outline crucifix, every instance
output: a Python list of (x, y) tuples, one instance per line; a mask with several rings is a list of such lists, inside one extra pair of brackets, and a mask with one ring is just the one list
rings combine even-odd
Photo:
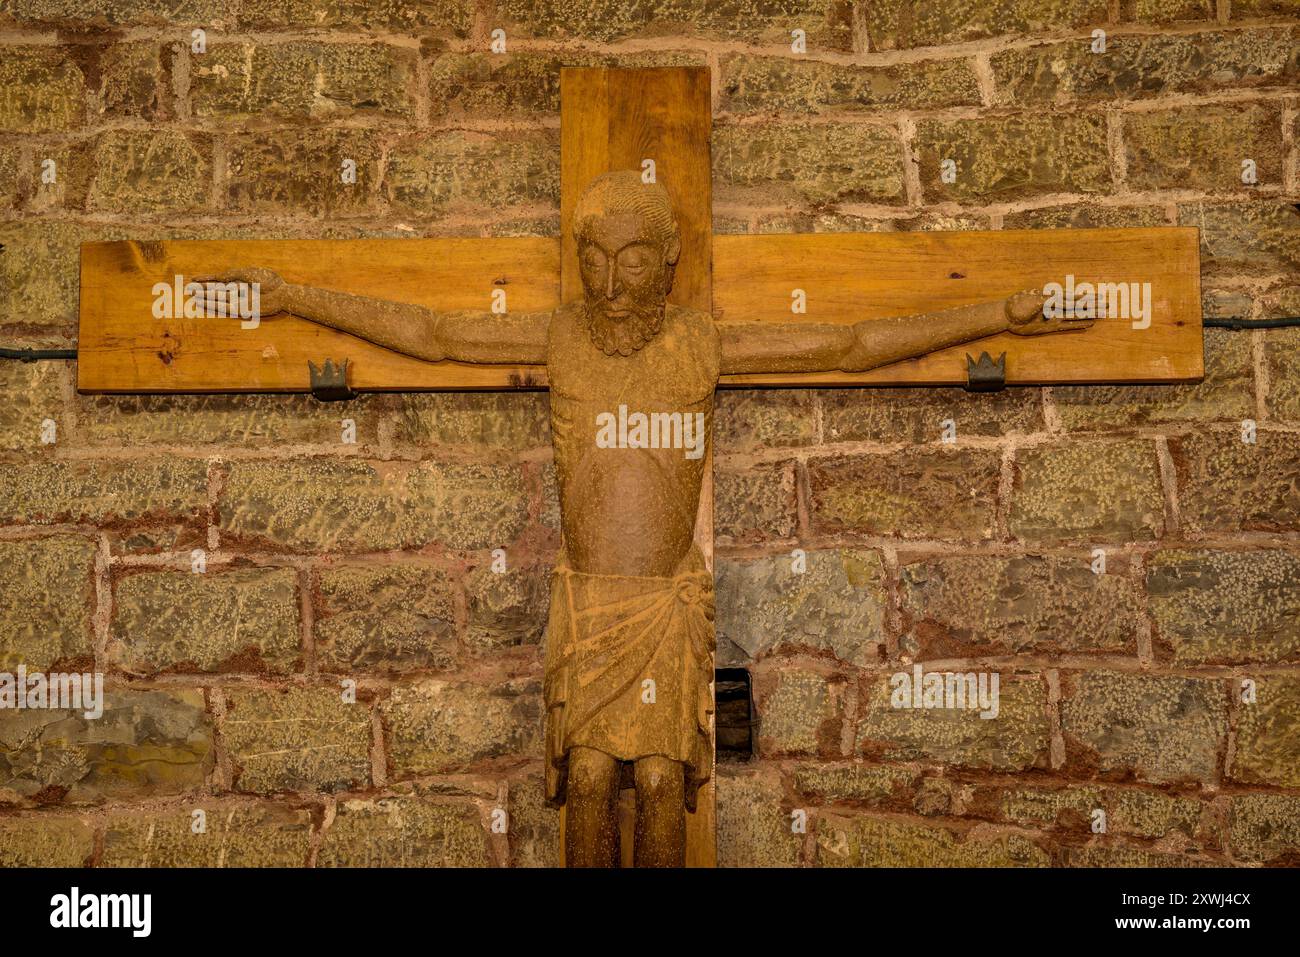
[[(969, 233), (712, 236), (709, 73), (705, 68), (563, 70), (561, 239), (100, 243), (83, 246), (79, 387), (83, 392), (315, 391), (322, 399), (368, 390), (548, 388), (563, 542), (552, 581), (544, 676), (546, 797), (562, 809), (562, 852), (568, 865), (709, 865), (713, 858), (713, 626), (710, 457), (713, 401), (717, 387), (1100, 383), (1194, 381), (1202, 375), (1197, 238), (1194, 228)], [(153, 308), (175, 279), (176, 289), (257, 290), (257, 308), (240, 323), (208, 299), (201, 313)], [(1051, 284), (1075, 292), (1064, 310), (1050, 307)], [(619, 792), (635, 791), (635, 811), (620, 823)], [(1002, 358), (975, 363), (964, 350), (972, 342)]]

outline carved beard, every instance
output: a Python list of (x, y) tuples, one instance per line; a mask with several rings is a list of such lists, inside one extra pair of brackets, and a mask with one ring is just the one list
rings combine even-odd
[(589, 334), (594, 344), (608, 356), (620, 355), (626, 357), (641, 349), (655, 337), (661, 329), (665, 313), (665, 302), (661, 300), (652, 306), (635, 306), (626, 318), (617, 321), (607, 318), (601, 309), (588, 303), (583, 308)]

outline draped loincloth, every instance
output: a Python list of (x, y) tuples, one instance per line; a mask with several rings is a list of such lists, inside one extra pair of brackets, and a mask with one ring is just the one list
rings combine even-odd
[[(671, 578), (586, 574), (572, 569), (562, 551), (552, 578), (550, 612), (545, 658), (544, 692), (546, 705), (547, 797), (555, 805), (564, 803), (569, 749), (578, 746), (593, 748), (625, 762), (658, 754), (685, 765), (686, 807), (693, 812), (698, 788), (710, 778), (713, 756), (711, 732), (714, 631), (713, 579), (698, 548), (693, 546)], [(644, 682), (653, 681), (653, 703)]]

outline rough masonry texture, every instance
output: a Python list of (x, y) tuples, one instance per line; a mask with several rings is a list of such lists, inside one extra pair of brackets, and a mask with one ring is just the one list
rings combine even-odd
[[(719, 232), (1053, 228), (1176, 224), (1200, 227), (1206, 316), (1300, 315), (1300, 10), (1283, 2), (780, 0), (568, 3), (486, 0), (361, 4), (258, 0), (165, 6), (153, 2), (25, 0), (0, 6), (0, 342), (52, 348), (75, 341), (79, 243), (102, 239), (559, 235), (559, 66), (706, 64), (713, 70), (715, 229)], [(955, 391), (773, 390), (719, 395), (715, 467), (719, 664), (752, 672), (757, 753), (718, 768), (719, 862), (725, 865), (1296, 865), (1300, 852), (1300, 331), (1208, 331), (1201, 385), (1020, 389), (982, 397)], [(558, 817), (542, 805), (541, 640), (559, 526), (543, 394), (376, 396), (333, 407), (299, 396), (78, 397), (72, 363), (0, 363), (0, 669), (99, 670), (108, 676), (104, 718), (51, 710), (0, 713), (0, 865), (545, 865), (557, 862)], [(918, 662), (933, 670), (999, 672), (1000, 716), (892, 709), (888, 678)], [(207, 52), (191, 51), (193, 28), (207, 30)], [(356, 161), (356, 183), (339, 179), (343, 159)], [(509, 52), (488, 50), (499, 26)]]

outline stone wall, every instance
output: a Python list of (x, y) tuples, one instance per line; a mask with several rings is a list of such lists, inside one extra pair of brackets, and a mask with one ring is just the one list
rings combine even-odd
[[(558, 65), (703, 63), (713, 71), (717, 232), (1043, 228), (1176, 224), (1200, 227), (1206, 316), (1300, 315), (1300, 7), (1292, 0), (999, 0), (947, 3), (859, 0), (342, 2), (338, 0), (0, 0), (0, 343), (52, 347), (75, 341), (79, 242), (107, 238), (332, 237), (558, 234)], [(1200, 386), (1018, 389), (976, 398), (954, 390), (733, 392), (720, 396), (716, 474), (720, 664), (752, 671), (757, 756), (719, 768), (719, 857), (722, 864), (1297, 864), (1300, 844), (1300, 330), (1206, 332), (1207, 379)], [(79, 397), (71, 363), (0, 364), (0, 669), (99, 670), (109, 675), (105, 716), (23, 710), (0, 715), (0, 864), (535, 864), (555, 861), (556, 819), (540, 796), (540, 639), (558, 525), (543, 394), (369, 396), (343, 408), (300, 397)], [(919, 662), (939, 670), (999, 672), (1000, 717), (890, 708), (888, 676)], [(357, 160), (357, 184), (339, 182), (339, 157)], [(506, 30), (507, 54), (487, 52), (495, 28)], [(207, 30), (207, 52), (190, 50), (192, 28)], [(956, 421), (956, 444), (939, 442), (942, 420)], [(940, 181), (943, 158), (958, 161), (956, 182)], [(1255, 160), (1257, 184), (1242, 183), (1242, 160)], [(791, 573), (793, 549), (806, 552), (807, 572)], [(806, 32), (807, 53), (790, 50), (793, 29)]]

